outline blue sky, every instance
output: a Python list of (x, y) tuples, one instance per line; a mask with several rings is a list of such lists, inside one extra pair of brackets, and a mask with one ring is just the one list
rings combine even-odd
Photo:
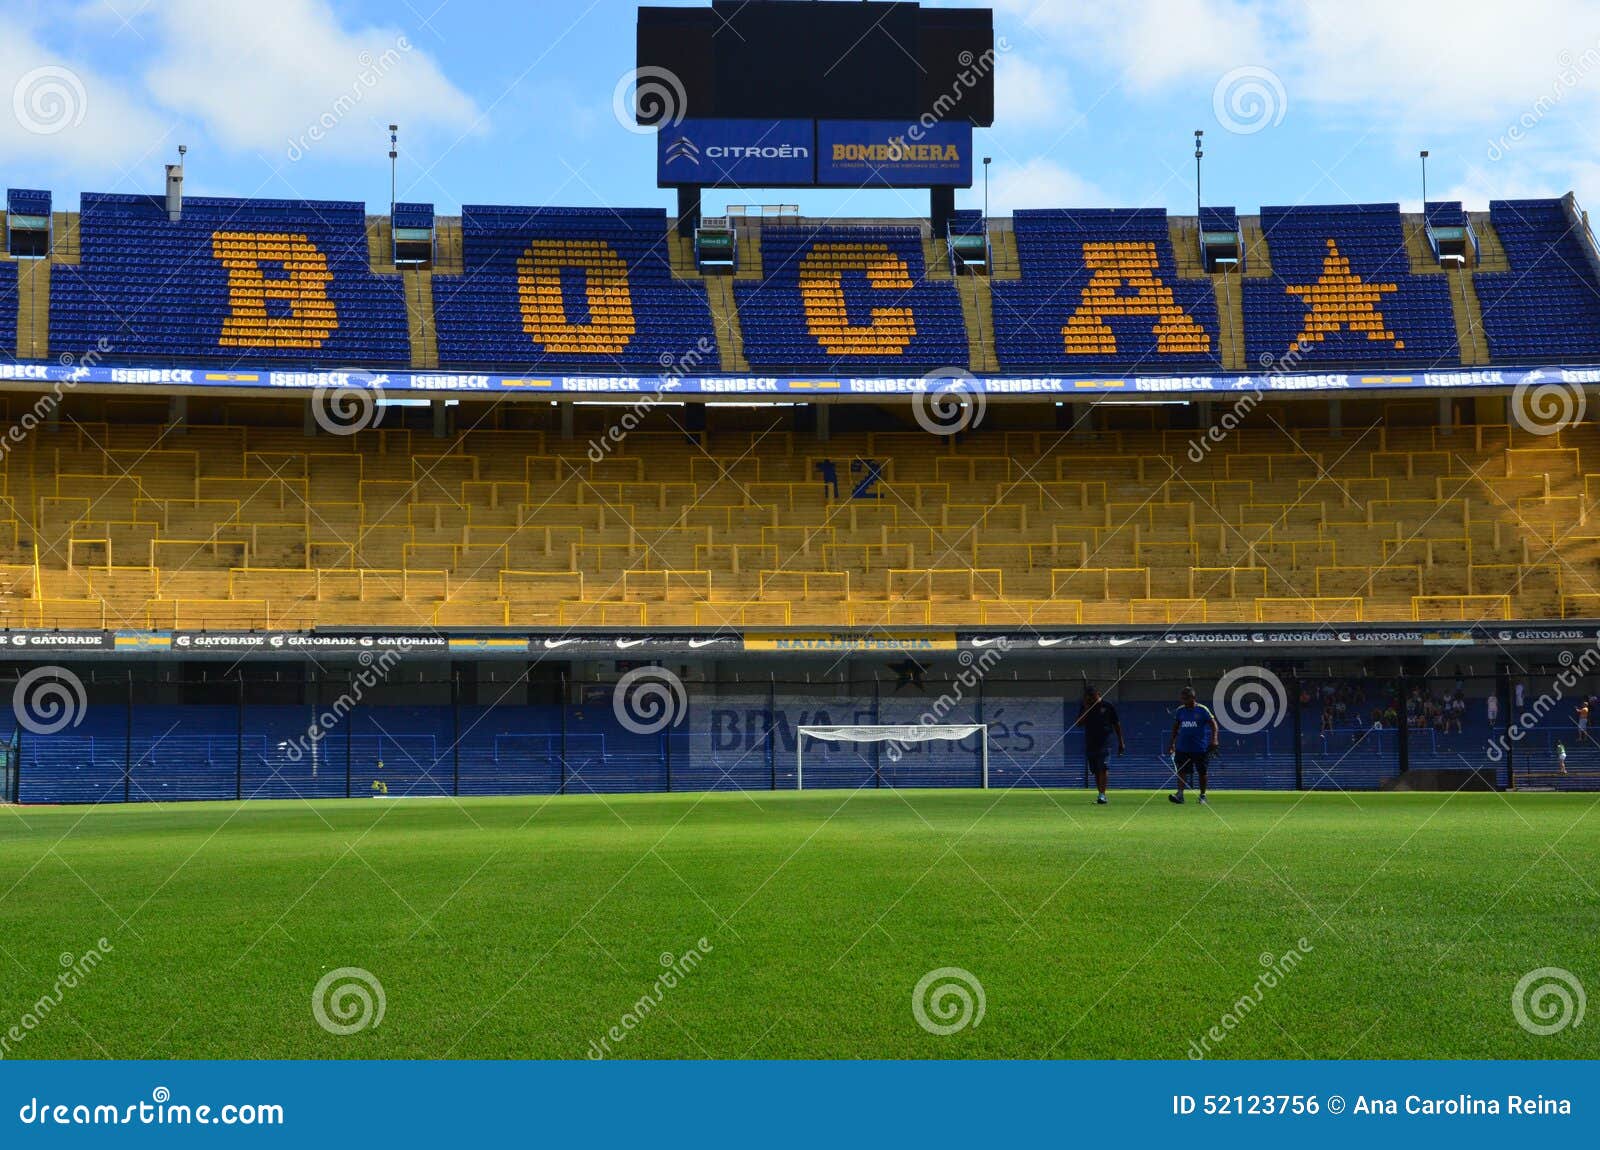
[[(618, 124), (613, 96), (633, 66), (635, 5), (615, 0), (276, 0), (263, 6), (212, 0), (7, 0), (0, 12), (0, 102), (0, 164), (6, 186), (49, 186), (61, 206), (75, 206), (78, 191), (159, 191), (162, 165), (188, 144), (188, 193), (365, 200), (375, 208), (388, 200), (387, 122), (402, 124), (399, 198), (429, 201), (451, 214), (464, 202), (671, 207), (672, 193), (655, 189), (653, 141)], [(1578, 194), (1581, 204), (1600, 204), (1600, 0), (1522, 0), (1509, 20), (1506, 5), (1475, 0), (1352, 0), (1270, 4), (1239, 0), (1109, 0), (1097, 8), (1074, 0), (996, 0), (999, 104), (995, 129), (978, 132), (978, 151), (993, 155), (993, 209), (1041, 206), (1154, 206), (1193, 211), (1192, 129), (1206, 129), (1206, 203), (1238, 206), (1420, 199), (1419, 148), (1429, 147), (1429, 198), (1463, 198), (1475, 208), (1498, 196)], [(807, 215), (915, 215), (927, 211), (921, 193), (746, 192), (707, 197), (708, 212), (723, 203), (798, 202)], [(960, 196), (961, 206), (980, 206), (981, 187)]]

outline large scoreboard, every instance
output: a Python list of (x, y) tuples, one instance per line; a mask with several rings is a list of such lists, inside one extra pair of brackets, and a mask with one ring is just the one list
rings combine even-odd
[[(960, 98), (954, 113), (973, 126), (990, 126), (994, 113), (992, 12), (985, 9), (934, 9), (906, 2), (822, 3), (806, 0), (717, 0), (708, 8), (640, 8), (638, 23), (639, 69), (662, 69), (679, 78), (685, 97), (684, 117), (843, 120), (916, 120)], [(663, 121), (662, 109), (640, 109), (639, 123), (651, 127)]]

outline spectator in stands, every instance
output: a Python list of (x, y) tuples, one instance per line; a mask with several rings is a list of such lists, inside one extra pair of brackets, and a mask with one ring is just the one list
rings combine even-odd
[(1580, 740), (1590, 738), (1588, 729), (1590, 713), (1588, 699), (1583, 699), (1579, 704), (1574, 713), (1575, 724)]
[(836, 463), (831, 460), (823, 460), (815, 463), (815, 469), (820, 475), (823, 485), (833, 499), (839, 499), (838, 473)]
[(1086, 764), (1094, 776), (1098, 791), (1096, 805), (1107, 804), (1108, 763), (1111, 735), (1115, 735), (1118, 755), (1124, 754), (1126, 749), (1125, 740), (1119, 717), (1114, 707), (1102, 698), (1097, 688), (1086, 684), (1078, 714), (1072, 726), (1084, 731)]
[(1486, 706), (1488, 723), (1491, 728), (1497, 727), (1499, 718), (1499, 703), (1497, 693), (1492, 693), (1487, 697)]
[(1568, 774), (1567, 763), (1567, 753), (1564, 744), (1558, 742), (1556, 746), (1556, 754), (1558, 765), (1558, 773), (1562, 775)]

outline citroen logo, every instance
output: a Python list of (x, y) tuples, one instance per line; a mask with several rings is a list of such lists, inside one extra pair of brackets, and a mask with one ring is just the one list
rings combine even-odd
[(679, 160), (686, 160), (698, 167), (700, 163), (700, 149), (692, 140), (685, 136), (681, 136), (668, 146), (665, 157), (665, 162), (669, 164)]

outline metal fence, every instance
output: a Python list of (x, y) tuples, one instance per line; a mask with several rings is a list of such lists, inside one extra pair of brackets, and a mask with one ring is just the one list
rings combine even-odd
[[(85, 684), (81, 711), (55, 726), (29, 721), (25, 707), (15, 706), (4, 778), (7, 798), (28, 803), (369, 796), (552, 794), (791, 789), (797, 785), (797, 731), (804, 725), (983, 724), (987, 731), (988, 786), (1070, 788), (1088, 784), (1083, 733), (1076, 726), (1082, 684), (1066, 681), (850, 678), (817, 682), (690, 682), (653, 668), (658, 709), (630, 697), (628, 677), (558, 684), (407, 682), (363, 699), (337, 677), (268, 689), (237, 680), (161, 681), (158, 691), (120, 680)], [(1212, 788), (1372, 790), (1414, 772), (1478, 772), (1495, 786), (1600, 789), (1600, 750), (1572, 697), (1528, 725), (1514, 722), (1516, 686), (1504, 677), (1377, 679), (1272, 675), (1254, 710), (1224, 696), (1220, 682), (1196, 683), (1201, 701), (1216, 710), (1222, 732), (1210, 779)], [(973, 736), (924, 742), (807, 743), (804, 786), (812, 788), (975, 787), (985, 785), (983, 742)], [(1183, 676), (1107, 684), (1106, 697), (1120, 715), (1128, 750), (1110, 761), (1112, 787), (1157, 789), (1174, 783), (1167, 748)]]

